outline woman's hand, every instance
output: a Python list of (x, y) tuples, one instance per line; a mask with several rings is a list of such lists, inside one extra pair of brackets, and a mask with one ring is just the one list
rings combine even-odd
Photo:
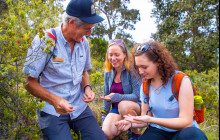
[(101, 99), (107, 101), (111, 101), (111, 96), (112, 96), (116, 93), (110, 93), (109, 95), (105, 96), (100, 96)]
[(148, 123), (150, 122), (150, 120), (152, 117), (148, 115), (140, 116), (134, 116), (128, 115), (124, 115), (124, 119), (130, 122), (139, 124)]
[(124, 120), (123, 120), (116, 122), (115, 125), (116, 126), (118, 130), (122, 131), (126, 131), (132, 126), (131, 122)]

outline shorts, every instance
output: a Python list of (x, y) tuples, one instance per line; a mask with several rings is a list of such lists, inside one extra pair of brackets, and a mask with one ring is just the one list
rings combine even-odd
[(111, 109), (110, 113), (120, 114), (118, 111), (118, 107), (112, 107), (112, 111)]

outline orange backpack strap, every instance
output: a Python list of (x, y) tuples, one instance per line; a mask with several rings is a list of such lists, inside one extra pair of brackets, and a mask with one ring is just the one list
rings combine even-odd
[(180, 87), (183, 77), (187, 75), (188, 74), (186, 74), (182, 72), (178, 72), (173, 78), (172, 83), (172, 90), (173, 96), (171, 96), (170, 100), (171, 100), (175, 97), (178, 102), (178, 99)]
[[(172, 90), (173, 96), (170, 97), (170, 101), (171, 100), (175, 97), (178, 102), (179, 91), (180, 87), (183, 77), (187, 75), (188, 74), (182, 73), (184, 72), (180, 72), (178, 73), (177, 73), (174, 77), (172, 81)], [(202, 110), (196, 110), (195, 112), (195, 108), (193, 114), (194, 114), (194, 118), (198, 124), (204, 121), (204, 109)], [(196, 94), (195, 89), (192, 82), (191, 82), (194, 94), (195, 96)], [(198, 111), (203, 112), (201, 113), (197, 113)], [(199, 115), (201, 116), (198, 116)]]
[[(40, 77), (42, 74), (42, 73), (45, 69), (47, 65), (52, 57), (56, 57), (55, 53), (54, 55), (54, 50), (56, 50), (56, 46), (54, 46), (53, 51), (51, 51), (49, 52), (50, 56), (49, 60), (47, 61), (42, 72), (39, 74), (38, 79), (38, 83), (40, 83)], [(57, 41), (56, 37), (56, 33), (55, 29), (52, 28), (52, 30), (51, 28), (52, 34), (49, 32), (47, 32), (47, 35), (52, 38), (55, 42), (55, 45)]]
[(147, 98), (147, 102), (146, 100), (145, 103), (149, 103), (149, 92), (150, 80), (146, 79), (144, 79), (143, 82), (143, 90)]
[[(178, 72), (173, 78), (172, 83), (172, 89), (173, 97), (172, 95), (170, 99), (171, 101), (174, 96), (178, 102), (178, 100), (180, 87), (182, 80), (184, 77), (185, 76), (186, 76), (188, 75), (182, 72)], [(195, 89), (192, 83), (193, 82), (191, 82), (193, 90), (194, 95), (196, 95)]]

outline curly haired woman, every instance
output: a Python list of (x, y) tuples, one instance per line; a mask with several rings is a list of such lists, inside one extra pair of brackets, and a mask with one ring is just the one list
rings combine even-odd
[(136, 45), (133, 49), (133, 55), (135, 62), (135, 66), (139, 73), (144, 79), (149, 81), (149, 96), (145, 95), (143, 88), (143, 83), (140, 91), (140, 98), (142, 103), (141, 110), (141, 116), (135, 116), (127, 115), (124, 120), (118, 121), (116, 124), (119, 130), (125, 131), (130, 128), (142, 128), (149, 126), (144, 133), (140, 138), (140, 140), (146, 140), (144, 139), (153, 140), (207, 140), (206, 136), (199, 128), (197, 122), (193, 119), (194, 105), (194, 95), (190, 79), (188, 76), (185, 76), (182, 81), (180, 87), (178, 101), (173, 97), (172, 88), (172, 80), (175, 74), (178, 73), (178, 67), (169, 52), (164, 45), (154, 41), (150, 41), (143, 44)]

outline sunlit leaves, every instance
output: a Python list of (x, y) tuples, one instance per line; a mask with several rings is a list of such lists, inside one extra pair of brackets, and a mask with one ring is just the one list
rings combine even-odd
[[(54, 27), (57, 26), (60, 19), (59, 15), (61, 11), (57, 10), (58, 8), (53, 4), (54, 0), (52, 0), (45, 2), (33, 0), (28, 1), (24, 0), (7, 0), (7, 4), (8, 8), (5, 12), (1, 12), (0, 25), (0, 98), (0, 105), (1, 103), (0, 112), (0, 129), (0, 139), (37, 139), (41, 134), (38, 132), (40, 131), (37, 123), (36, 108), (42, 108), (44, 103), (45, 102), (39, 102), (39, 99), (35, 98), (27, 92), (24, 88), (24, 75), (22, 75), (22, 71), (27, 51), (27, 50), (31, 45), (34, 36), (39, 33), (42, 40), (46, 42), (45, 34), (44, 32), (46, 28)], [(47, 43), (49, 44), (49, 48), (55, 45), (50, 39)], [(48, 52), (47, 47), (42, 49)]]
[(96, 58), (96, 60), (104, 62), (105, 58), (106, 51), (107, 49), (108, 43), (105, 39), (95, 38), (90, 40), (91, 56), (94, 58)]
[(218, 128), (219, 120), (219, 66), (218, 68), (214, 68), (212, 69), (207, 72), (202, 72), (198, 73), (196, 70), (192, 71), (186, 70), (187, 71), (183, 71), (188, 74), (191, 79), (197, 93), (198, 94), (202, 97), (205, 103), (206, 110), (205, 111), (205, 123), (204, 121), (201, 125), (200, 123), (200, 128), (204, 131), (209, 139), (218, 139), (219, 135), (219, 126)]

